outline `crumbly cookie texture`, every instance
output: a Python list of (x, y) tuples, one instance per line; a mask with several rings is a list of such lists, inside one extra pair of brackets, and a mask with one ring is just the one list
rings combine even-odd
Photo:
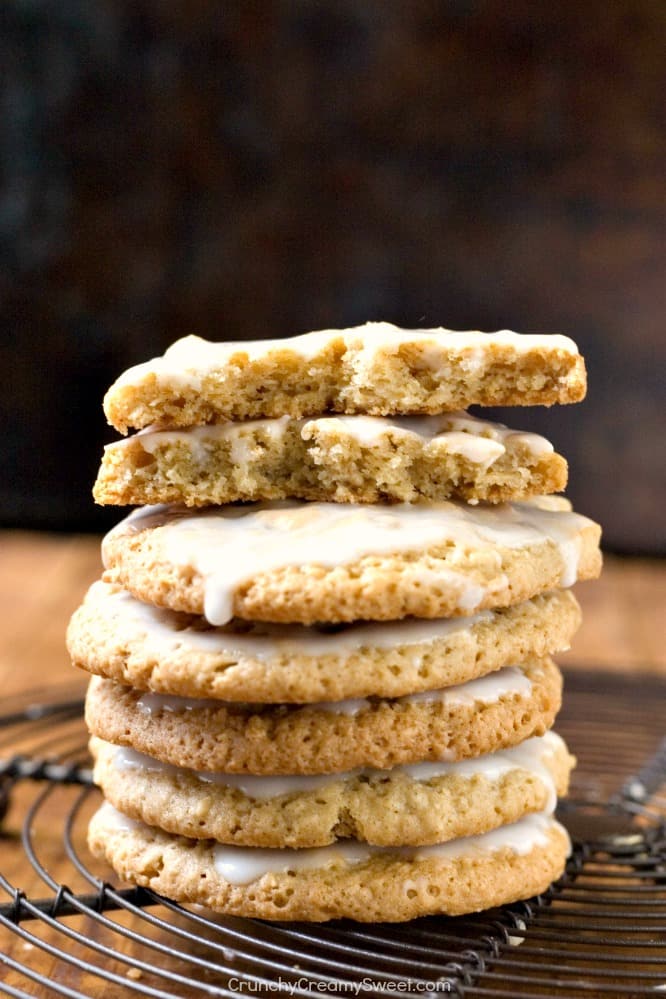
[(401, 921), (434, 913), (463, 914), (529, 897), (542, 891), (562, 873), (570, 847), (566, 831), (551, 818), (534, 815), (490, 833), (435, 846), (385, 849), (358, 844), (338, 845), (314, 851), (268, 851), (216, 845), (210, 840), (196, 841), (175, 836), (128, 819), (104, 803), (90, 822), (88, 841), (93, 855), (108, 862), (120, 877), (180, 902), (197, 903), (224, 914), (278, 920), (325, 921), (341, 917), (364, 921)]
[(432, 413), (468, 408), (472, 404), (500, 406), (566, 403), (581, 401), (587, 389), (584, 362), (572, 340), (558, 335), (521, 335), (504, 330), (498, 333), (454, 332), (442, 329), (402, 330), (388, 323), (371, 323), (345, 330), (325, 330), (281, 340), (213, 343), (191, 336), (175, 342), (162, 356), (127, 370), (105, 395), (104, 408), (108, 421), (124, 434), (129, 427), (144, 428), (156, 423), (172, 427), (194, 426), (219, 421), (281, 416), (302, 417), (326, 412), (365, 413), (372, 415)]
[(105, 581), (118, 584), (145, 602), (204, 616), (213, 624), (223, 624), (235, 617), (252, 620), (299, 623), (392, 620), (410, 616), (434, 618), (472, 614), (480, 610), (516, 604), (539, 593), (598, 576), (601, 567), (600, 528), (594, 522), (569, 511), (542, 509), (531, 503), (472, 506), (463, 503), (401, 504), (388, 507), (286, 501), (237, 507), (216, 507), (192, 513), (181, 507), (151, 507), (134, 512), (109, 533), (104, 541)]
[(340, 772), (364, 765), (387, 770), (398, 764), (442, 759), (461, 760), (516, 745), (531, 736), (542, 735), (551, 727), (561, 702), (562, 676), (552, 660), (544, 659), (505, 669), (463, 685), (392, 700), (352, 700), (304, 705), (249, 705), (172, 698), (138, 691), (95, 676), (91, 679), (86, 700), (86, 720), (91, 733), (108, 742), (128, 747), (173, 765), (202, 771), (259, 774), (322, 774)]
[(118, 587), (99, 581), (93, 585), (68, 626), (67, 645), (75, 666), (138, 689), (187, 697), (260, 702), (307, 702), (372, 696), (397, 697), (414, 692), (462, 683), (510, 664), (566, 650), (581, 620), (580, 607), (570, 590), (556, 590), (508, 608), (483, 611), (471, 617), (448, 619), (420, 619), (336, 627), (266, 624), (237, 621), (220, 629), (208, 625), (204, 618), (159, 608), (143, 603)]
[(381, 846), (430, 844), (482, 833), (518, 820), (527, 814), (554, 808), (555, 796), (566, 794), (573, 761), (563, 741), (552, 732), (511, 749), (460, 763), (428, 763), (379, 771), (368, 769), (327, 777), (257, 777), (201, 774), (171, 766), (94, 738), (90, 745), (95, 759), (94, 778), (108, 801), (124, 814), (174, 834), (243, 846), (305, 848), (323, 846), (348, 837)]
[(561, 491), (567, 486), (567, 463), (540, 435), (521, 432), (460, 412), (428, 417), (396, 417), (344, 416), (297, 420), (287, 417), (173, 430), (145, 431), (107, 446), (92, 494), (100, 504), (131, 504), (180, 503), (194, 507), (240, 501), (292, 498), (341, 502), (421, 501), (452, 498), (496, 502)]

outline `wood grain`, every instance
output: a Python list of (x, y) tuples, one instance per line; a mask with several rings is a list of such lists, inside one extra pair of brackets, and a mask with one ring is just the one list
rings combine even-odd
[(64, 635), (69, 617), (80, 601), (88, 585), (100, 574), (99, 538), (40, 534), (19, 531), (0, 534), (0, 680), (5, 696), (40, 686), (72, 681), (79, 675), (72, 669), (64, 644)]

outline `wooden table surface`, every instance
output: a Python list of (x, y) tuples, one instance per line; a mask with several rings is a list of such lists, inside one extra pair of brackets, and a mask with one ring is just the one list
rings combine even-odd
[[(89, 585), (100, 573), (99, 538), (58, 536), (16, 532), (0, 532), (0, 682), (5, 696), (26, 692), (48, 694), (49, 688), (68, 682), (83, 693), (86, 679), (70, 666), (64, 644), (64, 634), (68, 619)], [(666, 596), (666, 565), (646, 560), (626, 560), (608, 557), (601, 580), (577, 587), (586, 618), (571, 651), (557, 660), (572, 667), (666, 674), (666, 645), (663, 641), (662, 615)], [(61, 957), (51, 956), (36, 945), (11, 933), (0, 939), (0, 985), (26, 987), (24, 975), (4, 968), (2, 954), (28, 965), (32, 970), (61, 981), (95, 999), (127, 996), (125, 988), (105, 984), (93, 975), (71, 967)], [(40, 792), (40, 785), (23, 782), (14, 790), (9, 812), (2, 822), (2, 873), (9, 871), (13, 884), (23, 887), (31, 898), (51, 895), (27, 860), (19, 835), (27, 809)], [(40, 814), (35, 835), (39, 854), (56, 880), (69, 884), (73, 891), (90, 891), (65, 856), (61, 833), (77, 789), (58, 788)], [(75, 925), (85, 934), (117, 948), (118, 934), (104, 935), (97, 925), (78, 916)], [(20, 927), (67, 949), (66, 939), (26, 920)], [(161, 984), (150, 976), (129, 968), (122, 962), (112, 962), (122, 980), (140, 978), (146, 984)], [(85, 820), (98, 799), (92, 797), (73, 838), (89, 865), (85, 849)], [(137, 917), (120, 916), (120, 921), (139, 932), (143, 927)], [(126, 955), (146, 956), (144, 952), (121, 940), (121, 948)], [(51, 996), (51, 990), (33, 983), (28, 990), (36, 996)], [(80, 747), (85, 737), (80, 720), (73, 720)], [(110, 878), (108, 870), (98, 864), (98, 877)], [(93, 964), (101, 958), (86, 953)], [(0, 902), (7, 902), (7, 896), (0, 893)]]

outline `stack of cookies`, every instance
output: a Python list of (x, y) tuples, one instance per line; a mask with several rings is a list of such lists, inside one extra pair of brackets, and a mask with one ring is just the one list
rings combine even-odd
[(98, 502), (139, 506), (103, 541), (105, 572), (72, 618), (67, 641), (74, 663), (92, 673), (86, 708), (97, 781), (107, 799), (90, 823), (89, 846), (123, 877), (175, 900), (202, 904), (218, 912), (271, 919), (397, 921), (431, 913), (465, 913), (530, 896), (545, 889), (563, 870), (569, 839), (552, 814), (574, 762), (561, 738), (550, 731), (560, 705), (561, 676), (550, 655), (568, 647), (581, 615), (570, 585), (600, 573), (599, 527), (551, 495), (566, 485), (566, 463), (544, 438), (470, 416), (467, 406), (572, 403), (585, 395), (585, 367), (574, 343), (565, 337), (405, 330), (381, 322), (362, 327), (313, 333), (285, 340), (214, 344), (188, 336), (158, 358), (127, 371), (106, 394), (105, 412), (117, 430), (140, 432), (107, 448), (94, 491)]

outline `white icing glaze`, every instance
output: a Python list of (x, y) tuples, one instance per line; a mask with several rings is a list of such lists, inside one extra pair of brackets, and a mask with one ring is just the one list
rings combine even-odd
[(528, 815), (516, 822), (477, 836), (461, 838), (444, 843), (418, 847), (416, 851), (415, 859), (438, 858), (457, 858), (463, 853), (491, 853), (507, 848), (519, 855), (524, 856), (537, 846), (546, 844), (548, 840), (548, 833), (559, 825), (550, 815), (542, 812)]
[(190, 627), (183, 628), (183, 614), (141, 602), (125, 590), (116, 590), (104, 581), (96, 581), (89, 590), (85, 601), (94, 605), (124, 641), (141, 641), (146, 649), (163, 656), (180, 649), (222, 654), (240, 658), (254, 658), (264, 661), (282, 655), (316, 657), (341, 656), (365, 649), (410, 648), (411, 662), (418, 664), (432, 643), (493, 620), (493, 611), (485, 610), (472, 616), (446, 619), (406, 619), (390, 622), (345, 625), (334, 629), (322, 627), (249, 622), (202, 630), (196, 618)]
[(346, 867), (366, 861), (377, 855), (387, 855), (403, 861), (419, 861), (428, 859), (454, 861), (465, 856), (478, 857), (506, 849), (523, 856), (538, 846), (546, 845), (551, 832), (562, 827), (551, 817), (542, 812), (524, 817), (520, 821), (480, 835), (456, 839), (447, 843), (418, 847), (378, 847), (351, 841), (343, 842), (327, 847), (296, 850), (247, 848), (218, 845), (214, 848), (214, 865), (218, 874), (231, 884), (242, 885), (256, 881), (264, 875), (334, 867)]
[(447, 452), (460, 455), (471, 463), (480, 466), (485, 470), (492, 466), (506, 451), (506, 447), (499, 442), (483, 437), (474, 436), (463, 432), (451, 431), (435, 439), (444, 445)]
[(352, 698), (339, 701), (327, 701), (317, 702), (311, 705), (312, 707), (325, 712), (335, 714), (341, 714), (349, 716), (354, 716), (370, 707), (371, 701), (366, 698), (362, 698), (350, 699)]
[(282, 440), (290, 423), (301, 424), (306, 421), (296, 421), (287, 416), (277, 418), (225, 423), (180, 429), (166, 429), (156, 426), (145, 428), (134, 435), (106, 446), (110, 448), (128, 446), (139, 442), (144, 452), (155, 456), (161, 449), (179, 444), (185, 447), (194, 462), (200, 465), (205, 464), (211, 450), (221, 440), (229, 442), (231, 460), (237, 465), (242, 467), (248, 463), (252, 456), (253, 441), (252, 436), (258, 432), (275, 442)]
[(125, 832), (133, 832), (141, 829), (143, 824), (130, 818), (118, 810), (106, 800), (99, 808), (98, 815), (102, 816), (105, 825), (116, 831)]
[(566, 748), (561, 738), (552, 732), (546, 735), (525, 740), (521, 745), (472, 759), (454, 762), (446, 760), (400, 765), (390, 770), (362, 768), (331, 775), (295, 775), (263, 776), (187, 771), (145, 755), (127, 747), (116, 747), (113, 759), (114, 768), (122, 773), (130, 772), (159, 773), (175, 777), (188, 774), (203, 782), (237, 789), (253, 800), (268, 800), (282, 795), (306, 793), (363, 775), (372, 778), (388, 778), (404, 775), (417, 782), (426, 782), (446, 776), (460, 777), (472, 780), (480, 776), (497, 783), (506, 773), (520, 769), (536, 775), (548, 790), (548, 800), (544, 811), (550, 815), (556, 806), (556, 791), (553, 778), (544, 760), (558, 750), (562, 751)]
[[(564, 563), (562, 586), (575, 581), (578, 563), (580, 530), (593, 522), (572, 512), (544, 510), (525, 502), (472, 507), (465, 503), (398, 504), (388, 507), (369, 505), (283, 501), (211, 508), (186, 516), (179, 508), (145, 507), (133, 512), (107, 535), (102, 550), (107, 565), (108, 538), (160, 525), (163, 557), (173, 564), (191, 566), (204, 579), (204, 613), (211, 624), (225, 624), (232, 618), (234, 594), (239, 586), (258, 575), (286, 567), (314, 565), (332, 567), (350, 564), (366, 556), (398, 554), (448, 543), (486, 548), (490, 545), (519, 548), (550, 541), (557, 545)], [(456, 599), (460, 610), (469, 613), (476, 609), (484, 593), (478, 584), (444, 566), (441, 574), (428, 569), (432, 579), (444, 584)]]
[(419, 438), (426, 451), (442, 451), (463, 456), (472, 463), (488, 468), (502, 455), (506, 452), (508, 443), (520, 444), (536, 457), (553, 451), (552, 443), (537, 434), (512, 430), (501, 424), (480, 419), (461, 410), (432, 416), (407, 416), (379, 417), (350, 415), (323, 418), (303, 421), (302, 438), (308, 440), (332, 430), (341, 430), (366, 447), (376, 446), (388, 435), (394, 438), (413, 436)]
[(219, 702), (212, 700), (199, 699), (170, 695), (144, 692), (136, 702), (137, 709), (145, 715), (152, 716), (164, 711), (178, 713), (209, 707), (219, 707)]
[(147, 756), (127, 747), (118, 747), (114, 755), (114, 769), (124, 772), (140, 771), (148, 773), (159, 773), (176, 777), (185, 774), (195, 777), (203, 783), (235, 788), (254, 799), (264, 800), (290, 793), (302, 793), (320, 788), (339, 780), (348, 779), (357, 773), (362, 773), (361, 769), (338, 775), (295, 775), (262, 777), (264, 776), (189, 771)]
[[(504, 696), (515, 696), (526, 697), (530, 695), (532, 688), (531, 682), (521, 669), (508, 666), (483, 677), (465, 683), (444, 688), (427, 690), (394, 699), (394, 703), (401, 704), (424, 703), (441, 703), (449, 706), (460, 705), (468, 706), (477, 703), (489, 704), (494, 703)], [(354, 716), (369, 707), (372, 702), (367, 698), (325, 702), (317, 702), (311, 707), (329, 712)]]
[(370, 849), (364, 844), (352, 841), (334, 846), (296, 850), (292, 849), (251, 848), (233, 847), (218, 845), (214, 847), (214, 867), (218, 874), (231, 884), (242, 885), (258, 880), (267, 873), (278, 873), (350, 865), (362, 862), (370, 857)]
[(156, 759), (126, 746), (117, 746), (115, 750), (113, 761), (114, 768), (122, 773), (134, 772), (149, 773), (157, 773), (174, 777), (189, 772), (176, 766)]
[(560, 585), (565, 588), (572, 586), (577, 580), (581, 551), (581, 538), (579, 533), (571, 529), (571, 518), (577, 518), (579, 522), (591, 524), (591, 521), (576, 514), (565, 511), (542, 509), (529, 504), (520, 504), (524, 512), (525, 521), (544, 533), (556, 544), (563, 563), (563, 567), (560, 578)]
[(398, 699), (401, 703), (420, 703), (438, 701), (448, 705), (470, 705), (476, 703), (491, 704), (506, 696), (528, 697), (532, 689), (532, 683), (522, 670), (514, 666), (508, 666), (485, 676), (450, 687), (410, 694)]
[(332, 433), (342, 434), (367, 448), (378, 446), (390, 435), (393, 439), (418, 438), (425, 452), (458, 454), (472, 463), (487, 469), (505, 453), (509, 444), (520, 444), (535, 458), (553, 451), (552, 443), (536, 434), (512, 430), (501, 424), (477, 418), (462, 411), (433, 416), (377, 417), (360, 415), (320, 417), (309, 419), (292, 419), (288, 417), (224, 423), (178, 430), (148, 428), (108, 447), (128, 446), (137, 441), (145, 452), (154, 455), (163, 447), (179, 444), (185, 446), (197, 464), (204, 464), (210, 449), (222, 440), (229, 443), (231, 460), (242, 468), (252, 459), (253, 446), (252, 437), (258, 433), (276, 443), (283, 441), (288, 430), (295, 427), (304, 441), (323, 440)]
[[(532, 689), (532, 683), (519, 667), (508, 666), (485, 676), (462, 684), (425, 691), (392, 699), (388, 703), (401, 704), (424, 703), (442, 703), (450, 706), (494, 703), (504, 696), (528, 697)], [(142, 693), (135, 705), (141, 713), (152, 716), (164, 711), (178, 713), (205, 708), (218, 708), (229, 707), (228, 702), (218, 700), (190, 698), (156, 693)], [(329, 713), (353, 716), (371, 707), (372, 702), (365, 698), (339, 700), (293, 705), (294, 708), (308, 708)], [(234, 702), (234, 707), (254, 707)], [(258, 704), (257, 709), (266, 706)]]
[(493, 363), (487, 352), (488, 347), (501, 346), (510, 348), (520, 354), (536, 348), (561, 351), (573, 355), (579, 353), (576, 344), (570, 338), (556, 334), (520, 334), (507, 330), (490, 333), (478, 331), (452, 331), (442, 328), (407, 330), (386, 322), (369, 322), (361, 326), (344, 329), (322, 330), (282, 339), (214, 343), (195, 336), (188, 336), (177, 341), (168, 348), (164, 355), (130, 368), (120, 376), (114, 387), (119, 387), (136, 384), (148, 375), (155, 375), (158, 379), (199, 391), (206, 375), (227, 365), (234, 357), (245, 356), (251, 361), (262, 360), (275, 351), (290, 351), (309, 361), (330, 346), (342, 341), (347, 349), (352, 348), (359, 353), (352, 359), (355, 371), (360, 377), (377, 354), (393, 355), (405, 344), (418, 342), (422, 344), (421, 361), (436, 372), (452, 353), (463, 354), (463, 364), (470, 373)]
[(563, 741), (557, 734), (548, 732), (545, 736), (529, 738), (517, 746), (479, 757), (455, 762), (436, 761), (402, 765), (387, 773), (401, 772), (415, 780), (424, 782), (446, 775), (472, 779), (481, 776), (490, 781), (499, 781), (505, 774), (518, 769), (524, 770), (537, 776), (548, 790), (548, 799), (544, 810), (546, 814), (552, 814), (556, 806), (557, 798), (555, 783), (551, 773), (544, 761), (558, 751), (566, 751)]
[(343, 775), (295, 775), (262, 777), (233, 774), (197, 773), (198, 779), (205, 783), (215, 784), (220, 786), (236, 788), (249, 797), (258, 800), (266, 800), (288, 794), (302, 793), (318, 790), (323, 787), (329, 786), (336, 780), (345, 779), (353, 776), (354, 772), (350, 771)]

